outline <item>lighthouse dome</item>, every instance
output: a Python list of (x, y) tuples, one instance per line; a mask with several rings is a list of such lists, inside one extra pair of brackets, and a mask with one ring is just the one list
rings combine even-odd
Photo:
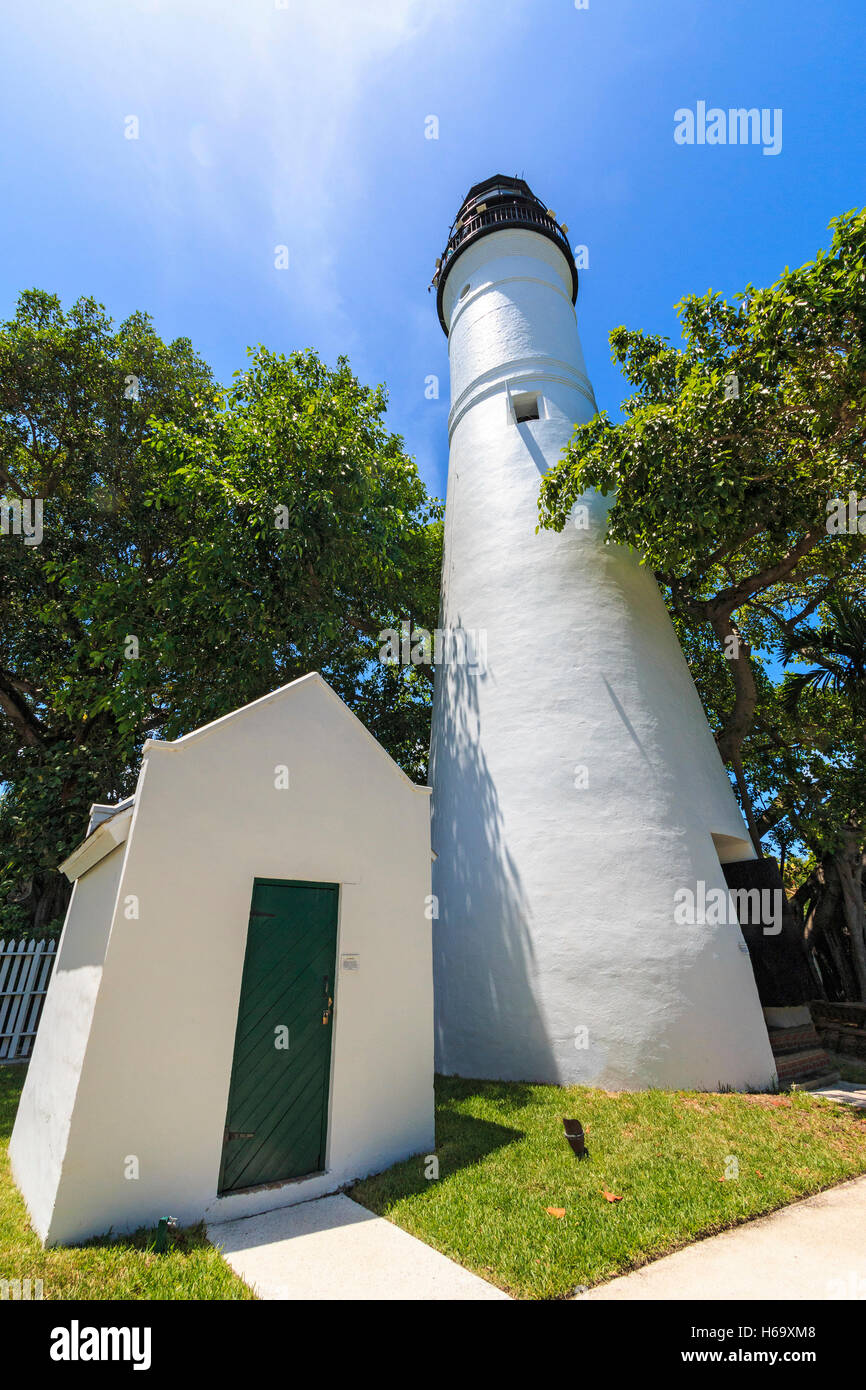
[(498, 174), (471, 187), (450, 230), (447, 244), (439, 260), (434, 280), (437, 290), (437, 312), (444, 332), (448, 332), (443, 299), (446, 280), (461, 254), (482, 237), (511, 227), (536, 232), (552, 241), (565, 256), (571, 274), (572, 302), (576, 302), (578, 287), (578, 274), (564, 225), (558, 223), (552, 210), (546, 207), (523, 179)]

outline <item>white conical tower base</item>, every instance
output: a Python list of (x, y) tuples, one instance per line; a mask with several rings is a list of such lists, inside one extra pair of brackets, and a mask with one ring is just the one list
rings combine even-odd
[[(452, 386), (451, 439), (441, 626), (486, 633), (486, 671), (457, 663), (437, 669), (432, 748), (434, 886), (439, 912), (434, 928), (438, 1066), (442, 1071), (467, 1076), (638, 1088), (649, 1086), (765, 1086), (776, 1073), (748, 955), (738, 924), (679, 926), (674, 917), (676, 890), (726, 890), (720, 860), (753, 858), (744, 824), (654, 577), (629, 552), (604, 545), (605, 501), (588, 495), (589, 528), (535, 534), (539, 480), (571, 437), (574, 423), (595, 413), (572, 306), (570, 268), (553, 242), (530, 231), (507, 229), (484, 237), (460, 252), (446, 283), (442, 308), (448, 325)], [(538, 393), (541, 419), (517, 424), (509, 408), (509, 394)]]

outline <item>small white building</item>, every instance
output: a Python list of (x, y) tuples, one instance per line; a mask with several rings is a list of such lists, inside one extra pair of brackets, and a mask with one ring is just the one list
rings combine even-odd
[(320, 1195), (433, 1146), (433, 1054), (429, 804), (427, 789), (414, 785), (316, 672), (174, 742), (147, 741), (135, 796), (118, 807), (94, 807), (87, 837), (62, 866), (74, 888), (10, 1147), (12, 1167), (36, 1230), (47, 1244), (75, 1242), (97, 1233), (129, 1231), (170, 1215), (185, 1223), (229, 1219)]

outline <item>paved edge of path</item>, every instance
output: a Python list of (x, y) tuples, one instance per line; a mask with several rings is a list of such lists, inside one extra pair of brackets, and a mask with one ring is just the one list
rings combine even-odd
[(811, 1300), (866, 1299), (866, 1179), (863, 1175), (704, 1239), (576, 1296), (575, 1301), (642, 1300)]
[(206, 1226), (208, 1237), (236, 1273), (264, 1300), (510, 1300), (508, 1295), (384, 1218), (379, 1217), (341, 1193), (275, 1209), (261, 1214)]
[(812, 1094), (822, 1096), (830, 1100), (851, 1105), (854, 1109), (866, 1110), (866, 1084), (840, 1081), (829, 1087), (821, 1088), (810, 1093)]

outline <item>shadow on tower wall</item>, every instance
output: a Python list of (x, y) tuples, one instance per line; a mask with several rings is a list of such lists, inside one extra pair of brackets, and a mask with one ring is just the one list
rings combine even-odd
[(506, 829), (493, 775), (480, 746), (479, 682), (495, 680), (495, 673), (452, 662), (436, 669), (430, 778), (433, 789), (432, 809), (433, 879), (439, 914), (433, 925), (437, 1069), (445, 1073), (482, 1079), (527, 1080), (552, 1076), (555, 1064), (536, 996), (536, 964), (529, 909), (517, 869), (507, 849)]

